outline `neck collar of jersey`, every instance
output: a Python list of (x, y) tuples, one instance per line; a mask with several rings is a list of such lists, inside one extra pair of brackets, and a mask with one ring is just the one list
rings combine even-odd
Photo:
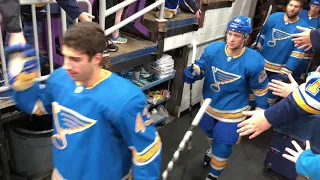
[(232, 56), (229, 55), (227, 51), (227, 45), (225, 45), (225, 52), (226, 56), (234, 58), (238, 58), (238, 57), (242, 56), (245, 51), (245, 50), (247, 48), (243, 47), (240, 54), (232, 57)]
[[(92, 89), (102, 82), (103, 81), (110, 77), (112, 73), (110, 71), (103, 69), (100, 70), (105, 74), (100, 80), (99, 80), (92, 85), (93, 86), (86, 87), (86, 89)], [(83, 85), (82, 84), (82, 82), (78, 81), (75, 82), (77, 86)]]
[(284, 22), (287, 23), (292, 23), (290, 24), (295, 23), (298, 21), (299, 21), (300, 17), (299, 19), (299, 16), (296, 16), (296, 20), (292, 21), (290, 21), (290, 20), (285, 13), (284, 18)]

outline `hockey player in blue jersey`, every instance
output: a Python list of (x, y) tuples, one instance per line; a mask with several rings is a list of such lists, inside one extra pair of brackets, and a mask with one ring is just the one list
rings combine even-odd
[(39, 83), (35, 81), (38, 71), (37, 62), (35, 56), (35, 50), (28, 45), (6, 47), (6, 53), (11, 87), (14, 91), (13, 97), (18, 107), (25, 112), (39, 115), (52, 114), (54, 123), (54, 132), (52, 137), (53, 145), (53, 160), (54, 170), (51, 179), (58, 180), (103, 180), (107, 179), (118, 180), (132, 179), (137, 180), (158, 180), (160, 175), (161, 141), (150, 115), (145, 107), (146, 100), (145, 96), (137, 86), (109, 71), (101, 69), (102, 54), (105, 47), (105, 39), (104, 32), (97, 23), (88, 22), (76, 24), (67, 30), (63, 38), (62, 53), (64, 57), (63, 67), (54, 71), (45, 83), (45, 88), (40, 88)]
[(249, 109), (249, 96), (251, 89), (254, 93), (257, 104), (257, 107), (263, 109), (267, 108), (267, 104), (268, 81), (264, 67), (264, 59), (260, 54), (253, 50), (245, 47), (245, 43), (252, 31), (251, 19), (243, 16), (239, 16), (232, 19), (227, 25), (226, 38), (226, 42), (214, 42), (205, 48), (204, 52), (199, 60), (195, 61), (194, 66), (188, 66), (184, 72), (184, 81), (190, 84), (205, 77), (202, 93), (203, 99), (209, 98), (213, 99), (211, 103), (199, 125), (206, 134), (211, 147), (209, 152), (211, 152), (210, 168), (207, 180), (217, 179), (225, 167), (228, 159), (232, 152), (232, 147), (240, 141), (239, 136), (236, 131), (238, 124), (246, 118), (241, 112)]
[[(278, 103), (268, 109), (264, 111), (263, 110), (247, 112), (243, 112), (246, 116), (253, 116), (239, 124), (239, 128), (237, 132), (242, 136), (250, 135), (250, 139), (254, 138), (271, 127), (271, 126), (278, 127), (288, 124), (291, 122), (299, 119), (298, 117), (308, 116), (314, 114), (320, 114), (320, 72), (313, 72), (308, 75), (306, 83), (303, 84), (296, 88), (285, 98)], [(302, 150), (302, 149), (294, 140), (292, 142), (297, 151), (287, 148), (286, 147), (286, 151), (291, 155), (285, 154), (282, 156), (296, 163), (296, 170), (298, 174), (308, 177), (313, 180), (320, 180), (320, 155), (315, 155), (310, 149), (310, 143), (308, 140), (307, 143), (306, 150)]]
[[(290, 0), (286, 8), (286, 12), (278, 12), (270, 15), (267, 21), (262, 30), (257, 47), (261, 50), (261, 54), (265, 59), (265, 68), (267, 72), (269, 80), (276, 79), (284, 81), (287, 81), (287, 74), (292, 74), (292, 72), (299, 68), (298, 66), (303, 58), (306, 58), (306, 54), (303, 49), (298, 49), (298, 47), (295, 47), (292, 38), (291, 34), (300, 32), (295, 26), (308, 27), (308, 24), (298, 16), (299, 12), (302, 10), (303, 4), (303, 0)], [(276, 102), (277, 98), (278, 97), (269, 92), (269, 97), (268, 101), (271, 106)]]
[[(303, 8), (299, 14), (299, 17), (309, 24), (308, 28), (312, 29), (316, 29), (320, 27), (320, 19), (319, 15), (320, 9), (320, 0), (311, 0), (309, 5), (310, 9), (309, 11)], [(303, 80), (304, 78), (304, 77), (307, 73), (309, 65), (311, 62), (311, 61), (314, 56), (314, 51), (312, 50), (308, 50), (310, 51), (306, 51), (306, 57), (302, 59), (299, 65), (297, 66), (299, 66), (293, 73), (295, 78), (297, 79), (302, 77)]]
[(301, 18), (308, 23), (310, 29), (316, 29), (320, 27), (320, 19), (319, 15), (320, 11), (320, 0), (311, 0), (309, 8), (310, 7), (309, 11), (303, 8), (299, 14), (300, 19)]

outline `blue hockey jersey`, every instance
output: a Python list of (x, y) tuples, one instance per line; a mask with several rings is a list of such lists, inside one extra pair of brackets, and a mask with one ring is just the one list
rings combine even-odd
[(46, 83), (46, 87), (42, 89), (39, 88), (39, 83), (24, 91), (14, 92), (13, 97), (16, 102), (18, 107), (28, 113), (33, 113), (38, 115), (52, 113), (54, 122), (54, 133), (52, 137), (53, 145), (53, 157), (54, 167), (53, 178), (59, 179), (78, 180), (102, 180), (109, 179), (116, 180), (129, 179), (131, 173), (134, 180), (158, 180), (160, 173), (160, 165), (161, 141), (156, 129), (153, 125), (148, 111), (145, 107), (146, 100), (144, 95), (137, 86), (111, 72), (102, 69), (106, 76), (91, 87), (84, 87), (80, 83), (73, 81), (64, 69), (60, 68), (52, 73)]
[[(298, 117), (306, 116), (312, 114), (320, 114), (320, 72), (311, 72), (307, 78), (307, 81), (298, 88), (286, 98), (285, 98), (270, 108), (266, 110), (264, 114), (268, 121), (272, 126), (279, 127), (283, 125), (289, 124), (291, 122), (299, 119)], [(296, 163), (296, 169), (298, 173), (305, 176), (315, 180), (320, 180), (320, 155), (313, 154), (311, 150), (305, 150), (299, 157)]]
[(265, 69), (270, 72), (283, 73), (288, 74), (295, 70), (300, 63), (303, 58), (308, 58), (303, 49), (298, 49), (298, 47), (295, 47), (292, 38), (291, 34), (300, 33), (300, 31), (296, 29), (296, 26), (308, 27), (308, 23), (299, 18), (295, 23), (285, 22), (284, 18), (285, 14), (284, 12), (276, 12), (278, 13), (271, 14), (262, 30), (258, 45), (262, 47), (261, 54), (265, 59)]
[(257, 107), (264, 109), (268, 106), (267, 98), (268, 86), (268, 81), (264, 67), (264, 59), (259, 53), (248, 48), (244, 48), (241, 54), (236, 57), (229, 56), (226, 49), (227, 47), (225, 42), (213, 42), (205, 49), (199, 61), (195, 61), (195, 69), (200, 68), (204, 73), (205, 77), (202, 94), (203, 94), (203, 99), (211, 98), (212, 102), (210, 106), (207, 110), (207, 113), (215, 119), (226, 122), (240, 122), (246, 118), (241, 112), (249, 109), (249, 98), (250, 90), (252, 90), (255, 96)]
[(320, 16), (316, 17), (309, 17), (308, 12), (309, 11), (304, 9), (299, 13), (299, 17), (304, 20), (304, 21), (308, 23), (309, 26), (308, 27), (312, 29), (316, 29), (320, 27)]

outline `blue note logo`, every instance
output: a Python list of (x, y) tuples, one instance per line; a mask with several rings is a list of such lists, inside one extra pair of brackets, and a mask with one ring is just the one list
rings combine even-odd
[(292, 35), (291, 34), (284, 31), (282, 31), (278, 29), (273, 28), (272, 31), (272, 40), (269, 40), (267, 43), (267, 44), (269, 47), (273, 47), (276, 46), (278, 40), (279, 41), (286, 40), (292, 37)]
[(218, 92), (220, 91), (220, 85), (222, 85), (234, 82), (241, 78), (241, 76), (221, 70), (213, 66), (212, 67), (212, 71), (213, 75), (214, 83), (210, 85), (210, 87), (213, 91)]
[(56, 102), (52, 102), (52, 111), (54, 123), (56, 129), (56, 133), (52, 137), (53, 144), (56, 148), (61, 150), (67, 147), (67, 142), (66, 135), (70, 135), (81, 132), (86, 130), (92, 126), (96, 123), (96, 120), (91, 119), (84, 116), (73, 110), (60, 105)]

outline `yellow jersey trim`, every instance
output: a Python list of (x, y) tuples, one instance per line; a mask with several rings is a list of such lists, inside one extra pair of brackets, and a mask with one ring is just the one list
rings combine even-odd
[(300, 108), (301, 108), (305, 111), (312, 114), (320, 114), (320, 111), (317, 110), (308, 105), (303, 99), (298, 89), (293, 92), (293, 97), (296, 102)]
[[(243, 47), (241, 53), (239, 55), (232, 57), (234, 58), (238, 58), (243, 55), (246, 49), (246, 47)], [(226, 56), (230, 56), (227, 51), (227, 44), (225, 47), (225, 52)]]

